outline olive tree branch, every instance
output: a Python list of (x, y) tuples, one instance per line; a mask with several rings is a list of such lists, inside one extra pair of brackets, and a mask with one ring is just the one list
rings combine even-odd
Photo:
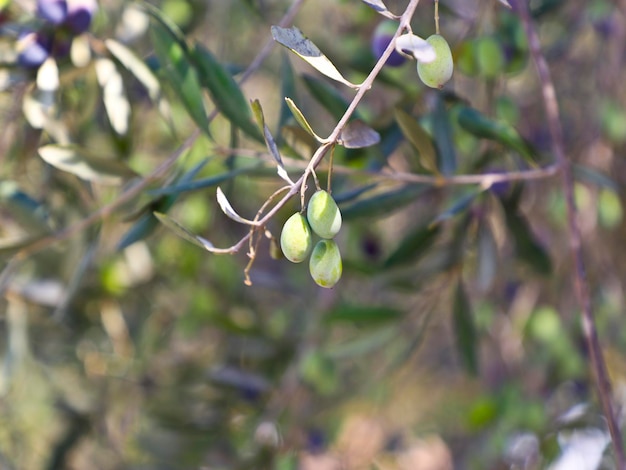
[(516, 0), (513, 4), (521, 19), (527, 36), (531, 55), (536, 67), (541, 87), (548, 128), (551, 136), (552, 146), (556, 161), (561, 170), (563, 191), (565, 195), (569, 236), (569, 248), (575, 267), (574, 276), (577, 296), (582, 312), (582, 328), (590, 359), (590, 364), (597, 391), (610, 434), (617, 468), (621, 470), (626, 469), (626, 463), (621, 432), (613, 405), (610, 380), (600, 344), (594, 318), (588, 282), (586, 276), (582, 247), (581, 236), (574, 196), (574, 180), (571, 163), (566, 154), (556, 94), (548, 65), (542, 52), (538, 35), (529, 13), (527, 1)]
[[(58, 232), (39, 239), (21, 249), (10, 260), (0, 274), (0, 293), (4, 292), (8, 282), (23, 260), (44, 249), (58, 242), (65, 240), (110, 216), (122, 206), (131, 201), (152, 184), (161, 180), (187, 150), (191, 148), (200, 135), (200, 131), (196, 129), (167, 159), (151, 172), (126, 190), (110, 203), (100, 208), (84, 219)], [(271, 37), (239, 78), (238, 83), (244, 83), (253, 75), (267, 58), (275, 46), (275, 42)], [(282, 27), (291, 24), (305, 0), (294, 0), (279, 22)], [(216, 108), (209, 116), (209, 123), (220, 113)], [(239, 248), (244, 244), (248, 237), (244, 237), (238, 244)]]

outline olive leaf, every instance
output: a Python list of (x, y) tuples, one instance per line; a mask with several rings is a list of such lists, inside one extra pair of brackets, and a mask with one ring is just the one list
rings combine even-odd
[(291, 98), (285, 97), (285, 101), (287, 105), (291, 111), (297, 123), (308, 133), (321, 143), (325, 140), (319, 136), (314, 132), (312, 128), (303, 114), (293, 101)]
[(226, 215), (233, 220), (240, 223), (248, 225), (254, 225), (255, 222), (242, 217), (234, 210), (223, 192), (218, 186), (216, 195), (218, 204), (224, 213)]
[(297, 27), (285, 28), (278, 26), (271, 26), (271, 32), (274, 40), (285, 47), (289, 49), (308, 63), (320, 72), (330, 78), (346, 85), (352, 88), (357, 88), (358, 86), (345, 79), (330, 60), (324, 55), (314, 43), (304, 36)]
[(378, 13), (388, 18), (393, 19), (398, 19), (399, 17), (391, 13), (386, 6), (381, 0), (362, 0), (366, 5), (373, 9)]
[(266, 145), (268, 149), (274, 158), (277, 164), (277, 173), (282, 179), (291, 185), (295, 184), (290, 178), (285, 168), (277, 145), (266, 123), (261, 105), (258, 99), (251, 102), (252, 111), (257, 123), (262, 130)]
[(66, 146), (51, 144), (39, 148), (38, 152), (41, 158), (49, 164), (60, 170), (71, 173), (85, 180), (98, 182), (104, 184), (120, 184), (127, 178), (137, 176), (136, 173), (122, 162), (113, 159), (95, 156), (91, 155), (75, 146)]
[(380, 134), (368, 126), (361, 120), (353, 120), (345, 126), (340, 135), (339, 144), (347, 148), (362, 148), (371, 146), (380, 143)]

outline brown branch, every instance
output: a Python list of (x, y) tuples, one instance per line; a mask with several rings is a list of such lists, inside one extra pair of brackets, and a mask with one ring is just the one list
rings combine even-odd
[(621, 433), (613, 406), (610, 380), (596, 329), (582, 251), (581, 235), (576, 210), (574, 195), (574, 181), (571, 163), (566, 155), (557, 99), (555, 89), (547, 63), (542, 53), (539, 38), (530, 16), (527, 1), (519, 0), (513, 3), (520, 16), (527, 36), (531, 55), (535, 63), (540, 83), (545, 109), (548, 128), (551, 136), (552, 148), (557, 164), (561, 167), (562, 185), (566, 201), (570, 251), (575, 268), (575, 283), (578, 300), (582, 310), (582, 330), (590, 357), (590, 365), (601, 404), (609, 428), (617, 469), (626, 470), (626, 464)]

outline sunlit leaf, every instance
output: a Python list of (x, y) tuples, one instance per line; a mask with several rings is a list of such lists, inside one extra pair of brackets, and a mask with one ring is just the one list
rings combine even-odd
[(227, 119), (250, 136), (258, 140), (263, 140), (258, 130), (253, 124), (248, 102), (238, 85), (231, 75), (212, 54), (209, 50), (199, 43), (191, 51), (191, 57), (197, 68), (201, 84), (208, 89), (214, 103)]
[(489, 118), (474, 108), (464, 107), (458, 112), (458, 121), (461, 127), (476, 137), (497, 141), (506, 147), (516, 151), (530, 162), (534, 164), (535, 155), (529, 145), (510, 124), (503, 121), (497, 121)]
[(161, 112), (168, 117), (169, 110), (161, 92), (161, 86), (156, 76), (148, 66), (130, 49), (121, 43), (112, 39), (106, 39), (105, 44), (110, 53), (145, 87), (151, 100), (158, 105)]
[(216, 195), (218, 204), (224, 213), (226, 215), (233, 220), (240, 223), (249, 225), (254, 224), (254, 222), (244, 218), (239, 215), (232, 207), (222, 190), (218, 186)]
[(456, 339), (457, 348), (461, 361), (467, 372), (473, 375), (477, 375), (479, 366), (478, 361), (478, 338), (475, 328), (472, 309), (465, 292), (463, 284), (460, 280), (455, 289), (453, 309), (453, 322)]
[(36, 83), (39, 90), (46, 92), (53, 92), (57, 90), (59, 86), (59, 70), (56, 61), (53, 57), (49, 57), (39, 68), (37, 72)]
[(380, 0), (361, 0), (368, 6), (373, 9), (381, 15), (391, 19), (397, 19), (398, 17), (390, 12), (384, 3)]
[(378, 216), (386, 216), (390, 215), (397, 210), (413, 202), (423, 193), (430, 188), (420, 185), (408, 185), (400, 188), (375, 195), (368, 198), (359, 200), (348, 206), (341, 208), (342, 216), (343, 220), (348, 220), (363, 217), (369, 217), (374, 218)]
[(196, 71), (192, 66), (186, 48), (182, 46), (171, 31), (166, 30), (160, 25), (156, 23), (150, 30), (156, 54), (162, 66), (161, 69), (169, 83), (187, 110), (190, 116), (202, 131), (209, 135), (209, 121), (204, 105), (200, 83)]
[(341, 132), (339, 144), (347, 148), (363, 148), (378, 144), (380, 141), (380, 135), (368, 126), (361, 120), (353, 120), (348, 123)]
[(94, 156), (73, 146), (64, 146), (52, 144), (39, 148), (38, 152), (42, 159), (52, 166), (60, 170), (74, 174), (84, 180), (93, 181), (105, 184), (120, 184), (126, 179), (137, 176), (135, 172), (122, 162), (107, 158)]
[(436, 241), (440, 231), (440, 225), (422, 225), (417, 227), (404, 237), (400, 243), (384, 262), (383, 267), (388, 268), (409, 264), (414, 264), (418, 262), (420, 258), (424, 256)]
[(300, 126), (308, 133), (315, 138), (318, 142), (322, 142), (324, 140), (316, 134), (306, 119), (303, 114), (295, 104), (290, 98), (286, 97), (285, 100), (294, 117)]
[(320, 72), (328, 77), (354, 88), (358, 86), (345, 79), (332, 63), (319, 49), (314, 43), (305, 37), (297, 27), (285, 28), (277, 26), (271, 26), (272, 35), (275, 41), (292, 51)]
[(417, 120), (400, 108), (396, 108), (395, 113), (396, 120), (403, 134), (419, 152), (420, 163), (425, 169), (435, 173), (439, 173), (437, 166), (437, 154), (430, 135), (421, 127)]
[(126, 95), (122, 77), (113, 61), (106, 58), (99, 58), (95, 64), (95, 69), (98, 82), (102, 89), (103, 100), (109, 121), (114, 131), (120, 135), (125, 135), (129, 128), (129, 122), (131, 111), (131, 107)]

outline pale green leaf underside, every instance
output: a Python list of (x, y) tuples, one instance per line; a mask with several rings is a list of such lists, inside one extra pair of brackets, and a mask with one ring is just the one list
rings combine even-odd
[(271, 26), (272, 35), (275, 41), (292, 51), (320, 72), (328, 77), (353, 88), (359, 87), (345, 79), (333, 64), (319, 49), (314, 43), (304, 36), (300, 30), (296, 27), (284, 28), (277, 26)]

